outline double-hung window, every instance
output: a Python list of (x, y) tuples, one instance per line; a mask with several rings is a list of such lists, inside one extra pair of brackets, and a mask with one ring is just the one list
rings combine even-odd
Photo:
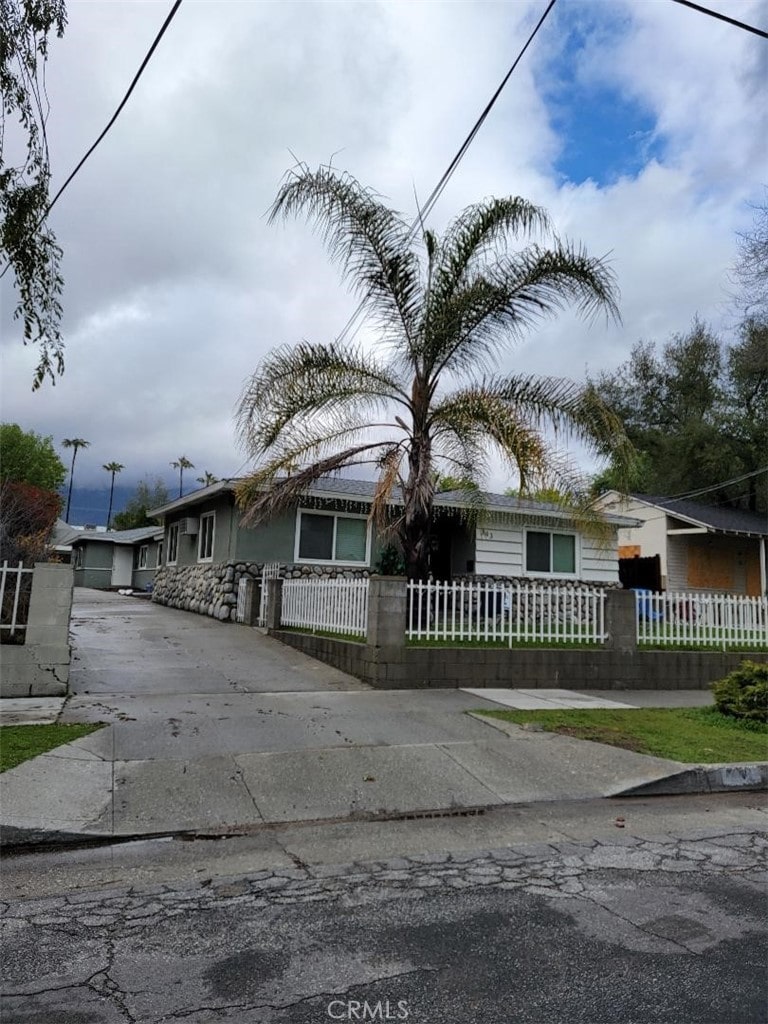
[(295, 562), (358, 564), (367, 566), (370, 556), (370, 533), (367, 517), (342, 513), (330, 513), (299, 510), (297, 514), (297, 524), (295, 550)]
[(527, 573), (535, 574), (572, 575), (576, 574), (576, 536), (572, 534), (527, 530), (525, 541), (525, 569)]
[(168, 536), (167, 564), (171, 565), (176, 564), (178, 551), (179, 524), (175, 523), (169, 526)]
[(215, 512), (205, 514), (200, 517), (199, 526), (199, 536), (198, 561), (211, 561), (213, 557), (213, 549), (215, 525)]
[(138, 569), (147, 569), (148, 553), (148, 545), (142, 545), (139, 550), (138, 557)]

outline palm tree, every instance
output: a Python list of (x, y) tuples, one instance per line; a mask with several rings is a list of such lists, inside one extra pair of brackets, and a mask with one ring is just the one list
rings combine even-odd
[(114, 461), (101, 466), (103, 469), (111, 474), (111, 481), (109, 503), (107, 526), (107, 530), (110, 530), (112, 508), (113, 504), (113, 496), (115, 480), (115, 475), (122, 471), (124, 465)]
[(182, 498), (183, 484), (183, 473), (185, 469), (192, 469), (196, 467), (187, 459), (185, 455), (181, 455), (178, 459), (171, 462), (170, 465), (174, 468), (179, 470), (179, 498)]
[(196, 478), (196, 482), (198, 482), (204, 486), (209, 486), (218, 482), (219, 482), (219, 478), (213, 474), (206, 470), (205, 470), (203, 476)]
[(72, 448), (73, 450), (70, 472), (70, 478), (68, 492), (65, 520), (69, 522), (70, 509), (76, 457), (77, 453), (80, 448), (86, 448), (90, 446), (90, 442), (82, 438), (62, 439), (62, 444), (64, 448)]
[[(373, 464), (379, 476), (370, 516), (393, 531), (402, 549), (409, 578), (427, 576), (436, 469), (473, 483), (482, 481), (493, 449), (516, 474), (523, 493), (545, 484), (574, 496), (576, 477), (545, 439), (543, 427), (580, 439), (594, 453), (628, 465), (633, 451), (619, 421), (592, 389), (556, 377), (504, 376), (495, 371), (500, 357), (510, 344), (543, 318), (571, 305), (581, 313), (618, 318), (616, 280), (605, 262), (552, 235), (546, 212), (521, 198), (492, 198), (470, 206), (457, 216), (441, 238), (421, 226), (420, 253), (413, 247), (414, 233), (403, 218), (353, 178), (325, 166), (314, 172), (303, 165), (288, 174), (272, 207), (270, 220), (304, 213), (314, 225), (380, 333), (380, 347), (375, 355), (351, 341), (281, 347), (269, 354), (246, 383), (238, 405), (238, 430), (248, 452), (262, 464), (237, 488), (245, 524), (255, 524), (291, 504), (318, 478), (354, 466)], [(509, 252), (509, 242), (518, 235), (525, 240), (521, 250)], [(399, 487), (395, 513), (390, 500)]]

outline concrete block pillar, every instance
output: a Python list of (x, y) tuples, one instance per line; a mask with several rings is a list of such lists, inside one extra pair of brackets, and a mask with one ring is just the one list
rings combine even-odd
[(238, 600), (239, 598), (241, 589), (243, 594), (243, 604), (241, 625), (253, 626), (257, 623), (259, 608), (259, 588), (255, 580), (244, 576), (239, 582)]
[(606, 631), (608, 636), (606, 645), (608, 649), (624, 652), (633, 652), (637, 650), (636, 602), (634, 592), (627, 590), (609, 590), (606, 595)]
[(266, 626), (267, 630), (280, 630), (282, 613), (282, 591), (284, 579), (280, 578), (267, 580)]
[(404, 577), (382, 576), (371, 576), (369, 581), (367, 632), (366, 643), (373, 647), (396, 647), (405, 645), (405, 638), (407, 607), (407, 582)]
[(73, 594), (74, 578), (72, 565), (53, 563), (37, 563), (34, 568), (31, 596), (25, 642), (28, 644), (69, 647), (69, 628)]

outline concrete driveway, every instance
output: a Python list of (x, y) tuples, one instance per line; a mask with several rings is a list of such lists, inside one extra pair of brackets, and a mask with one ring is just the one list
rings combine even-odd
[(278, 823), (431, 813), (458, 813), (511, 803), (598, 797), (624, 786), (666, 776), (677, 764), (553, 734), (498, 730), (465, 714), (468, 709), (497, 705), (478, 695), (455, 690), (376, 691), (251, 629), (161, 607), (146, 600), (78, 589), (73, 616), (74, 658), (70, 696), (59, 719), (66, 722), (101, 721), (108, 727), (15, 768), (3, 776), (3, 835), (11, 841), (54, 835), (134, 835), (251, 829)]

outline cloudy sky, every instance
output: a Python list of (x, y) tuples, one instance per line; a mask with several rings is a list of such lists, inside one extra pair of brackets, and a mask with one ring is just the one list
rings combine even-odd
[[(115, 127), (58, 203), (51, 220), (64, 249), (66, 373), (56, 384), (30, 391), (36, 351), (22, 347), (6, 275), (2, 297), (2, 418), (55, 438), (82, 436), (92, 443), (78, 458), (78, 483), (108, 487), (103, 462), (124, 463), (123, 483), (155, 473), (173, 480), (169, 462), (184, 453), (197, 467), (223, 477), (242, 470), (245, 459), (233, 432), (233, 411), (244, 381), (272, 346), (304, 339), (326, 342), (338, 334), (355, 307), (316, 239), (302, 223), (268, 226), (265, 213), (293, 156), (313, 166), (329, 160), (374, 187), (410, 218), (434, 187), (545, 7), (545, 2), (246, 2), (186, 0)], [(430, 217), (437, 230), (465, 205), (488, 195), (518, 194), (547, 207), (560, 233), (579, 240), (595, 255), (609, 253), (621, 287), (622, 325), (586, 324), (567, 315), (551, 322), (504, 355), (501, 369), (582, 377), (621, 364), (638, 338), (663, 341), (700, 315), (727, 337), (734, 320), (727, 289), (739, 232), (748, 229), (768, 175), (765, 83), (768, 78), (768, 45), (765, 40), (665, 0), (559, 0)], [(108, 121), (162, 22), (171, 2), (70, 2), (67, 35), (52, 44), (46, 80), (52, 108), (48, 127), (55, 184), (62, 181)], [(712, 8), (766, 29), (768, 17), (762, 0), (712, 0)]]

